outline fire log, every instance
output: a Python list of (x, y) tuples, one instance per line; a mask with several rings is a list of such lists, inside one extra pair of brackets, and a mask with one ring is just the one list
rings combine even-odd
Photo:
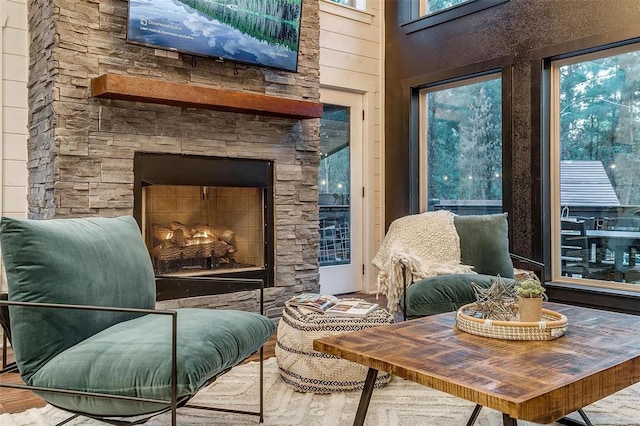
[(157, 224), (152, 224), (152, 231), (153, 237), (159, 240), (167, 240), (172, 238), (173, 236), (173, 230), (164, 226)]
[(170, 228), (175, 232), (176, 230), (180, 230), (182, 231), (182, 235), (186, 238), (191, 237), (191, 229), (187, 226), (181, 223), (176, 221), (172, 221), (170, 225)]

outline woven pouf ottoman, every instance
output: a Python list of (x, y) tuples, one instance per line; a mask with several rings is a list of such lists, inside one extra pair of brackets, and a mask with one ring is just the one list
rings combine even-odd
[[(367, 367), (327, 354), (312, 350), (313, 339), (379, 326), (395, 322), (393, 316), (383, 309), (379, 308), (364, 318), (324, 315), (302, 307), (292, 306), (285, 306), (277, 331), (277, 341), (275, 353), (280, 374), (284, 382), (297, 391), (301, 392), (328, 393), (340, 391), (362, 390), (367, 372)], [(388, 383), (391, 378), (389, 374), (379, 371), (375, 386), (380, 387)]]

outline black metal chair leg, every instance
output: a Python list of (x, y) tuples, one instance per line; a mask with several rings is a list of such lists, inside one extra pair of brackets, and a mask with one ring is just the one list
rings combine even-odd
[(81, 415), (78, 414), (74, 414), (74, 415), (66, 419), (61, 422), (57, 423), (56, 426), (60, 426), (65, 424), (75, 419)]
[(3, 340), (2, 359), (2, 369), (5, 369), (7, 366), (7, 349), (8, 341), (6, 336), (4, 332), (3, 333)]
[(260, 390), (260, 394), (259, 398), (260, 402), (259, 413), (259, 423), (264, 423), (264, 370), (263, 366), (264, 354), (264, 348), (265, 347), (261, 346), (260, 351), (260, 381), (259, 386)]

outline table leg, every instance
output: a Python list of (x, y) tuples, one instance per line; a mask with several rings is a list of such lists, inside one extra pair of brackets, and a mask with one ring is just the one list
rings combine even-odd
[(363, 389), (357, 411), (353, 426), (362, 426), (364, 422), (370, 401), (374, 387), (378, 372), (378, 370), (369, 367)]
[(564, 417), (558, 420), (557, 422), (563, 425), (568, 426), (593, 426), (590, 420), (586, 414), (582, 409), (577, 410), (577, 411), (583, 421), (577, 420), (571, 419), (573, 418)]
[(482, 408), (482, 406), (478, 404), (477, 403), (468, 421), (466, 426), (473, 426), (475, 423)]
[(517, 426), (517, 419), (511, 418), (508, 414), (504, 413), (503, 414), (503, 426)]

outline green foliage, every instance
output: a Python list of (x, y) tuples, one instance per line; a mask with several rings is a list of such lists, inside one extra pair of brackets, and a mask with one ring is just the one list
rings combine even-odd
[(546, 290), (539, 281), (532, 279), (526, 279), (526, 280), (519, 282), (516, 288), (516, 291), (519, 296), (525, 298), (537, 298), (542, 297)]
[(326, 104), (323, 109), (323, 116), (320, 123), (320, 145), (321, 157), (318, 172), (318, 188), (320, 193), (331, 194), (350, 194), (350, 109), (346, 107)]
[(502, 196), (502, 150), (501, 79), (496, 79), (427, 94), (427, 141), (428, 199), (485, 200), (500, 200)]
[(622, 205), (640, 204), (640, 192), (637, 187), (637, 172), (640, 166), (640, 52), (631, 52), (623, 54), (585, 61), (560, 67), (560, 123), (561, 160), (593, 160), (602, 161)]
[(350, 194), (350, 148), (347, 146), (328, 156), (321, 159), (319, 170), (319, 193), (346, 194)]
[(469, 0), (427, 0), (427, 13), (435, 13), (452, 7), (464, 3), (471, 1)]
[(297, 17), (301, 14), (302, 0), (178, 0), (203, 14), (219, 21), (230, 25), (243, 33), (273, 45), (279, 45), (283, 48), (294, 52), (298, 46), (297, 31), (299, 24)]

